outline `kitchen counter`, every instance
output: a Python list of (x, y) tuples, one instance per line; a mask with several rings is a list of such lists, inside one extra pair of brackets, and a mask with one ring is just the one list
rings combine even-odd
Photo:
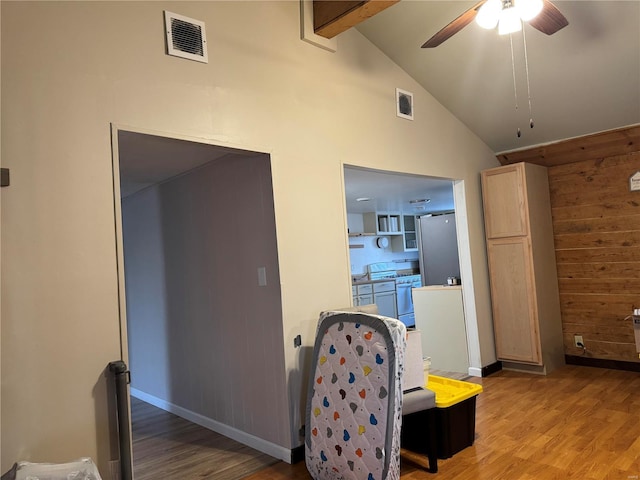
[(435, 290), (451, 290), (460, 289), (463, 287), (460, 285), (427, 285), (429, 286), (418, 287), (420, 288), (415, 288), (414, 291)]
[(395, 281), (395, 278), (391, 278), (381, 279), (376, 280), (362, 279), (356, 280), (352, 278), (352, 285), (356, 285), (369, 284), (386, 282), (391, 281)]
[(390, 281), (394, 281), (398, 278), (402, 278), (408, 276), (420, 275), (420, 271), (415, 269), (404, 269), (400, 270), (397, 270), (397, 277), (386, 278), (371, 280), (367, 278), (368, 274), (360, 274), (356, 275), (352, 274), (352, 285), (356, 285), (372, 283), (376, 283)]

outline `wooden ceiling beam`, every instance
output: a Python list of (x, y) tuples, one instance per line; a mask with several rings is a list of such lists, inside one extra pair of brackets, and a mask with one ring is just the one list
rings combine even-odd
[(319, 35), (325, 38), (330, 39), (369, 18), (381, 11), (397, 3), (400, 0), (368, 0), (352, 1), (344, 0), (340, 1), (332, 0), (313, 0), (313, 12), (314, 32)]

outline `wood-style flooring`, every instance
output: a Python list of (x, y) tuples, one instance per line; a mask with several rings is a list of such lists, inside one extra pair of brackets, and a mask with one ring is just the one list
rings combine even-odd
[(132, 397), (131, 400), (132, 412), (134, 480), (180, 480), (199, 479), (222, 480), (238, 480), (269, 465), (274, 464), (277, 460), (242, 444)]
[[(640, 373), (576, 366), (566, 366), (545, 376), (503, 371), (482, 379), (469, 380), (482, 384), (484, 391), (477, 397), (476, 416), (476, 437), (474, 445), (445, 460), (439, 460), (439, 473), (429, 474), (418, 464), (427, 465), (427, 460), (404, 451), (401, 460), (401, 480), (585, 480), (638, 480), (640, 476)], [(310, 480), (303, 462), (293, 465), (280, 462), (248, 477), (244, 480)]]

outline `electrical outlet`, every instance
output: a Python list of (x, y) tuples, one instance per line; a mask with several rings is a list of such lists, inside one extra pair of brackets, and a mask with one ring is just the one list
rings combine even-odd
[(574, 335), (574, 346), (579, 348), (583, 348), (584, 346), (583, 337), (580, 335)]

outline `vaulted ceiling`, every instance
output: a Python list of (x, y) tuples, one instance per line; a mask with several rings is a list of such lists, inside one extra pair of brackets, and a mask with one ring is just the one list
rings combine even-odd
[[(567, 26), (550, 37), (526, 25), (523, 33), (500, 37), (495, 30), (484, 30), (472, 23), (436, 48), (424, 49), (420, 46), (445, 25), (476, 3), (465, 1), (379, 1), (340, 2), (315, 0), (314, 11), (324, 11), (325, 36), (331, 36), (354, 26), (465, 124), (498, 154), (640, 123), (640, 0), (569, 1), (557, 0), (553, 2), (569, 21)], [(421, 104), (415, 104), (414, 117), (421, 114)], [(342, 12), (335, 12), (339, 5), (346, 9)], [(406, 90), (412, 90), (406, 85), (397, 85)], [(511, 46), (512, 41), (514, 54), (512, 63)], [(528, 126), (532, 118), (534, 127)], [(526, 40), (526, 62), (524, 46)]]

